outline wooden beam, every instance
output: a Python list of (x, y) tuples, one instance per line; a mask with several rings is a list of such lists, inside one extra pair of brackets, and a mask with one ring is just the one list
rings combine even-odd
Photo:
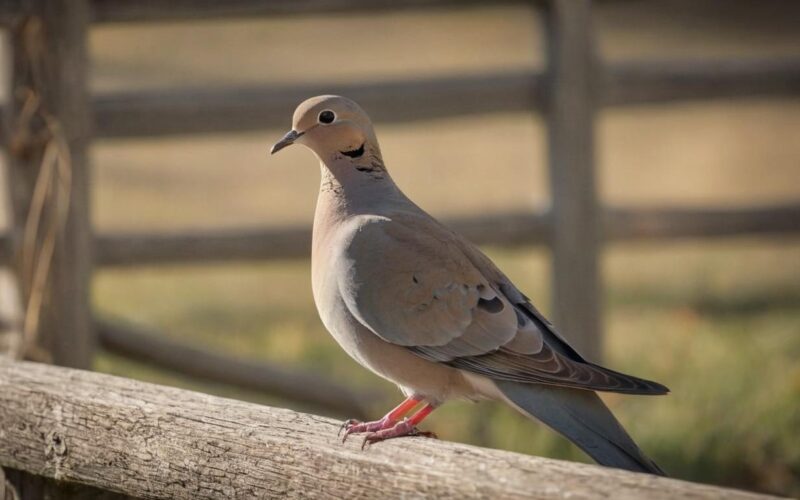
[(332, 419), (232, 400), (90, 372), (38, 364), (0, 362), (0, 466), (55, 479), (62, 484), (78, 483), (113, 492), (151, 499), (288, 498), (522, 498), (539, 499), (572, 498), (725, 499), (737, 500), (765, 498), (755, 494), (591, 465), (553, 460), (420, 437), (390, 440), (361, 451), (358, 437), (343, 443), (336, 437), (340, 422)]
[(289, 128), (295, 106), (310, 96), (332, 93), (351, 97), (364, 107), (376, 121), (405, 122), (448, 116), (472, 115), (489, 112), (516, 111), (520, 106), (535, 107), (539, 76), (528, 72), (510, 72), (496, 75), (459, 75), (410, 80), (323, 85), (302, 83), (273, 87), (249, 87), (221, 89), (182, 89), (108, 94), (95, 97), (97, 132), (100, 137), (156, 136), (162, 135), (262, 129), (273, 127)]
[[(96, 265), (107, 267), (195, 264), (205, 262), (231, 262), (253, 260), (309, 258), (311, 235), (308, 227), (223, 230), (177, 234), (109, 233), (98, 236), (95, 243)], [(688, 207), (684, 208), (634, 208), (610, 207), (603, 212), (604, 242), (648, 241), (668, 241), (692, 238), (712, 238), (754, 235), (765, 236), (779, 236), (800, 235), (800, 202), (779, 205), (726, 208)], [(446, 224), (458, 231), (476, 244), (513, 248), (547, 243), (549, 237), (550, 221), (548, 213), (508, 212), (446, 220)], [(10, 247), (8, 235), (0, 234), (0, 265), (9, 265), (11, 253), (2, 250)]]
[(602, 355), (601, 281), (599, 262), (601, 249), (600, 208), (597, 201), (594, 153), (594, 125), (597, 102), (597, 69), (590, 0), (553, 0), (546, 5), (544, 21), (547, 36), (548, 80), (545, 110), (548, 126), (548, 145), (552, 211), (551, 244), (554, 323), (563, 335), (589, 360), (600, 363)]
[[(328, 86), (300, 83), (287, 85), (212, 89), (192, 88), (111, 93), (94, 96), (92, 102), (97, 136), (101, 138), (140, 137), (255, 130), (287, 127), (294, 107), (307, 97), (324, 93), (336, 93), (354, 98), (368, 110), (375, 121), (392, 123), (497, 112), (541, 111), (544, 89), (543, 74), (529, 71), (512, 71), (489, 75), (466, 74), (409, 80), (339, 84)], [(783, 57), (770, 59), (741, 59), (615, 63), (607, 65), (599, 85), (599, 104), (607, 107), (667, 103), (683, 100), (761, 96), (772, 97), (795, 97), (800, 95), (800, 58)]]
[(310, 257), (311, 239), (311, 228), (301, 227), (292, 228), (197, 231), (179, 234), (115, 233), (98, 236), (96, 243), (96, 251), (98, 265), (117, 266), (174, 264), (178, 262), (185, 264), (193, 264), (212, 261), (222, 262), (229, 261), (245, 261), (271, 259), (306, 258)]
[(800, 57), (782, 57), (684, 60), (636, 61), (604, 65), (601, 96), (601, 105), (608, 107), (648, 104), (667, 104), (677, 101), (754, 97), (800, 97)]
[[(294, 107), (309, 96), (331, 93), (348, 96), (359, 102), (377, 122), (404, 122), (446, 117), (476, 115), (491, 112), (541, 111), (544, 90), (543, 74), (534, 72), (516, 71), (485, 76), (468, 74), (411, 80), (328, 85), (296, 84), (274, 87), (246, 87), (235, 89), (181, 89), (108, 94), (95, 97), (94, 105), (99, 137), (127, 137), (251, 130), (287, 126)], [(608, 68), (599, 99), (607, 106), (632, 105), (718, 97), (775, 96), (800, 95), (800, 58), (782, 58), (771, 60), (726, 60), (691, 62), (631, 63), (612, 65)]]
[(92, 133), (87, 86), (88, 61), (86, 35), (89, 19), (87, 0), (22, 0), (19, 21), (11, 27), (10, 41), (12, 50), (11, 97), (4, 117), (8, 134), (3, 137), (8, 154), (9, 184), (13, 221), (14, 262), (27, 304), (25, 327), (28, 344), (34, 344), (33, 337), (37, 336), (36, 349), (27, 349), (28, 355), (72, 367), (90, 367), (94, 342), (89, 312), (89, 283), (92, 269), (88, 145)]
[[(216, 0), (171, 0), (167, 9), (160, 0), (91, 0), (95, 14), (94, 21), (102, 23), (117, 22), (140, 22), (183, 21), (225, 18), (251, 18), (259, 16), (276, 16), (356, 12), (393, 11), (407, 9), (457, 7), (476, 5), (486, 5), (486, 0), (295, 0), (288, 2), (281, 0), (226, 0), (221, 2)], [(521, 0), (512, 1), (503, 0), (503, 3), (522, 3)]]
[[(257, 230), (224, 230), (174, 234), (109, 234), (98, 237), (96, 244), (98, 264), (106, 266), (122, 266), (148, 264), (187, 264), (211, 261), (233, 261), (296, 258), (306, 258), (310, 257), (311, 239), (310, 227), (291, 227)], [(492, 216), (475, 216), (447, 220), (448, 225), (457, 230), (477, 244), (492, 244), (502, 246), (517, 246), (544, 242), (546, 238), (546, 215), (526, 212), (518, 212)]]
[(256, 391), (304, 405), (309, 408), (329, 414), (352, 418), (366, 419), (368, 415), (367, 409), (380, 397), (372, 393), (361, 393), (312, 373), (275, 365), (268, 362), (233, 358), (167, 339), (164, 335), (139, 327), (119, 322), (100, 319), (95, 324), (101, 346), (111, 352), (125, 357), (196, 378), (217, 383), (221, 383)]
[(735, 208), (693, 208), (689, 207), (667, 208), (642, 208), (636, 209), (610, 208), (605, 211), (604, 220), (604, 237), (606, 241), (662, 241), (679, 239), (732, 237), (745, 235), (768, 236), (776, 236), (787, 235), (800, 236), (800, 202), (777, 205), (744, 206)]

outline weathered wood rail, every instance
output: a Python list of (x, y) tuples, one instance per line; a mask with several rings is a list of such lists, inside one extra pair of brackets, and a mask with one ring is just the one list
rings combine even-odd
[[(9, 232), (0, 235), (0, 265), (14, 266), (25, 303), (30, 296), (22, 263), (33, 254), (25, 243), (29, 214), (36, 214), (33, 192), (47, 148), (43, 136), (60, 139), (53, 131), (61, 131), (71, 153), (70, 207), (55, 245), (42, 308), (27, 316), (38, 321), (39, 350), (55, 363), (88, 368), (98, 339), (94, 333), (87, 286), (96, 267), (238, 261), (248, 259), (294, 258), (307, 255), (310, 238), (308, 228), (266, 228), (166, 234), (93, 234), (90, 222), (89, 146), (96, 139), (240, 131), (287, 125), (294, 105), (311, 95), (335, 92), (359, 100), (376, 120), (408, 121), (482, 113), (517, 111), (543, 113), (548, 124), (552, 206), (544, 210), (470, 217), (453, 221), (453, 226), (477, 243), (513, 246), (544, 243), (553, 248), (554, 322), (589, 358), (601, 357), (602, 276), (598, 256), (605, 241), (725, 236), (739, 234), (780, 235), (800, 233), (800, 203), (795, 199), (781, 206), (740, 207), (732, 209), (602, 207), (594, 183), (593, 120), (600, 108), (701, 99), (751, 97), (795, 97), (800, 95), (800, 58), (794, 56), (697, 60), (610, 62), (597, 57), (590, 0), (501, 0), (540, 9), (545, 30), (546, 63), (542, 69), (343, 83), (327, 88), (301, 81), (279, 86), (235, 88), (179, 88), (149, 91), (124, 91), (92, 95), (86, 84), (91, 65), (86, 42), (92, 26), (104, 23), (148, 22), (451, 7), (466, 8), (490, 3), (485, 0), (181, 0), (5, 0), (0, 3), (0, 27), (8, 30), (11, 56), (11, 94), (1, 110), (0, 141), (9, 161), (13, 220)], [(138, 338), (117, 328), (112, 347), (133, 354)], [(249, 367), (217, 373), (258, 386)], [(180, 360), (162, 354), (156, 362), (180, 367)], [(32, 120), (29, 112), (32, 101), (41, 103)]]
[(343, 445), (337, 437), (339, 422), (326, 418), (222, 398), (100, 374), (34, 363), (0, 361), (0, 465), (14, 484), (31, 475), (55, 479), (47, 488), (86, 486), (141, 498), (156, 499), (198, 499), (287, 497), (302, 498), (519, 498), (548, 499), (568, 498), (666, 499), (677, 498), (745, 500), (765, 497), (750, 493), (594, 466), (548, 459), (424, 438), (409, 438), (381, 443), (362, 451), (357, 437)]

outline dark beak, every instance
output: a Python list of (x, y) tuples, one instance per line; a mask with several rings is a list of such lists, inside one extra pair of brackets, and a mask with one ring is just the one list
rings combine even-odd
[(304, 132), (298, 132), (294, 130), (290, 130), (286, 135), (273, 145), (270, 151), (270, 154), (274, 154), (288, 146), (292, 145), (298, 138), (302, 136)]

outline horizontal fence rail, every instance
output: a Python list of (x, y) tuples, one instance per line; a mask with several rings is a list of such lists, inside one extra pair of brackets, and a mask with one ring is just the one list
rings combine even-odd
[[(96, 136), (103, 138), (138, 137), (241, 131), (290, 126), (288, 118), (297, 104), (310, 96), (331, 93), (345, 95), (359, 101), (376, 121), (392, 123), (487, 113), (541, 110), (545, 77), (543, 73), (528, 71), (515, 71), (488, 75), (467, 74), (406, 80), (327, 85), (302, 83), (284, 85), (234, 88), (146, 90), (95, 95), (92, 100)], [(756, 96), (800, 96), (800, 58), (784, 57), (771, 59), (746, 59), (609, 63), (602, 75), (599, 93), (603, 106), (618, 106), (662, 103), (683, 100)]]
[(492, 112), (529, 110), (538, 108), (541, 75), (530, 72), (515, 72), (495, 75), (459, 75), (408, 80), (359, 83), (317, 84), (300, 83), (277, 86), (207, 89), (188, 89), (122, 93), (97, 96), (94, 100), (96, 132), (99, 137), (143, 137), (182, 134), (257, 130), (275, 127), (288, 128), (294, 108), (308, 97), (325, 94), (335, 94), (347, 96), (359, 102), (375, 121), (397, 123), (444, 117), (462, 116)]
[[(541, 110), (544, 74), (536, 72), (517, 71), (490, 75), (458, 75), (414, 80), (325, 85), (317, 84), (292, 84), (279, 87), (253, 87), (233, 89), (183, 89), (175, 91), (156, 91), (99, 96), (95, 100), (96, 133), (101, 137), (134, 137), (249, 130), (289, 126), (288, 118), (296, 105), (310, 96), (333, 93), (350, 97), (359, 102), (377, 122), (400, 122), (498, 112)], [(717, 97), (768, 96), (800, 95), (800, 58), (782, 58), (771, 60), (676, 61), (609, 64), (599, 93), (606, 106), (635, 105)]]
[(635, 105), (653, 103), (666, 103), (682, 100), (699, 100), (756, 96), (800, 96), (800, 57), (767, 57), (761, 58), (706, 59), (690, 60), (653, 60), (642, 62), (606, 63), (602, 69), (603, 85), (600, 93), (602, 104), (606, 106)]
[(724, 208), (652, 208), (632, 209), (608, 208), (604, 218), (605, 241), (658, 240), (716, 237), (726, 237), (746, 235), (777, 235), (800, 234), (800, 202), (782, 205)]
[(367, 417), (367, 409), (376, 402), (381, 402), (382, 396), (376, 393), (360, 392), (332, 381), (322, 375), (287, 366), (280, 366), (261, 360), (257, 361), (231, 357), (168, 339), (163, 333), (152, 332), (145, 328), (103, 318), (95, 320), (95, 327), (100, 345), (106, 350), (124, 357), (181, 373), (194, 378), (230, 385), (263, 393), (330, 414), (363, 419)]
[[(196, 233), (180, 235), (123, 235), (99, 237), (97, 241), (98, 264), (112, 266), (136, 265), (142, 263), (153, 264), (182, 262), (187, 263), (208, 261), (245, 260), (294, 258), (309, 258), (311, 245), (311, 231), (308, 227), (282, 228), (255, 231), (227, 231)], [(449, 225), (476, 243), (489, 243), (508, 246), (517, 246), (533, 243), (543, 243), (546, 239), (547, 223), (546, 216), (526, 213), (514, 213), (500, 216), (474, 217), (450, 220)]]
[(407, 438), (378, 443), (362, 451), (356, 436), (343, 444), (336, 436), (340, 423), (327, 418), (253, 404), (101, 374), (32, 363), (11, 362), (0, 360), (0, 463), (13, 483), (18, 473), (56, 479), (61, 487), (82, 485), (141, 498), (164, 499), (270, 498), (281, 496), (296, 498), (417, 498), (523, 498), (540, 499), (637, 498), (660, 499), (681, 498), (737, 500), (767, 498), (755, 494), (590, 465), (560, 461), (424, 438)]
[[(253, 230), (222, 230), (174, 234), (103, 234), (96, 236), (95, 265), (112, 267), (146, 265), (165, 265), (269, 259), (308, 258), (310, 250), (311, 232), (305, 227)], [(746, 235), (775, 235), (800, 234), (800, 202), (781, 205), (745, 207), (729, 209), (705, 208), (607, 208), (603, 220), (605, 239), (611, 242), (638, 240), (665, 240)], [(550, 219), (547, 212), (517, 212), (448, 219), (445, 223), (476, 244), (516, 247), (547, 243), (549, 237)], [(11, 263), (12, 246), (8, 236), (0, 234), (0, 265)]]
[[(279, 0), (226, 0), (222, 2), (213, 0), (171, 0), (169, 9), (164, 9), (163, 4), (160, 0), (93, 0), (92, 4), (95, 14), (95, 21), (100, 23), (117, 22), (178, 21), (217, 18), (292, 15), (313, 13), (364, 12), (386, 10), (437, 8), (455, 6), (486, 5), (485, 0), (294, 0), (290, 2)], [(518, 4), (527, 3), (520, 0), (501, 0), (501, 3)], [(532, 6), (535, 2), (526, 2)]]
[[(283, 0), (170, 0), (169, 8), (165, 8), (162, 0), (91, 0), (93, 23), (184, 21), (227, 18), (243, 18), (345, 12), (368, 12), (373, 11), (430, 8), (459, 7), (478, 5), (486, 5), (486, 0), (294, 0), (290, 2)], [(11, 23), (20, 15), (20, 0), (4, 0), (0, 5), (0, 24)], [(499, 0), (495, 3), (528, 5), (537, 6), (537, 0), (528, 1), (518, 0)]]

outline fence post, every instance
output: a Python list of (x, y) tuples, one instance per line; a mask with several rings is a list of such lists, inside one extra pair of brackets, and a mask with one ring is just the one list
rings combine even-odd
[(87, 368), (91, 365), (94, 340), (91, 329), (89, 296), (92, 245), (89, 212), (89, 182), (88, 147), (91, 130), (87, 83), (87, 30), (90, 14), (87, 0), (19, 0), (20, 12), (10, 30), (12, 60), (10, 97), (5, 118), (9, 171), (9, 183), (13, 220), (14, 263), (26, 312), (23, 323), (26, 340), (26, 356), (66, 366)]
[(549, 157), (553, 230), (551, 235), (554, 324), (589, 360), (600, 361), (601, 345), (600, 275), (598, 264), (600, 245), (600, 212), (597, 200), (594, 166), (594, 117), (596, 106), (597, 73), (590, 0), (551, 0), (544, 3), (548, 68), (545, 102), (545, 111), (548, 123)]

